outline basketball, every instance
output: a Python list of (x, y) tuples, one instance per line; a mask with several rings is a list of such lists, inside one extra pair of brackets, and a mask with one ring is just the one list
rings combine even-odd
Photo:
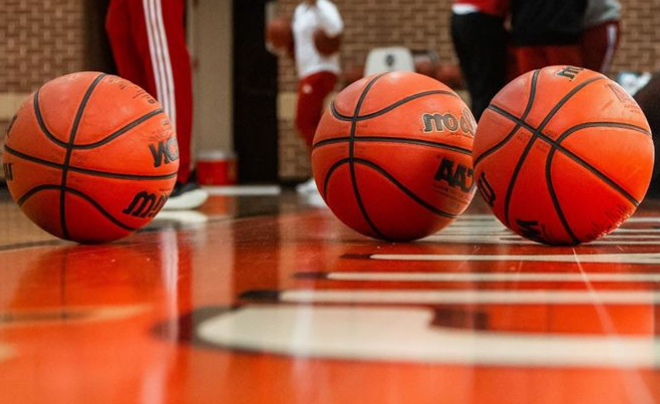
[(586, 69), (568, 66), (551, 66), (522, 75), (510, 83), (496, 95), (480, 120), (474, 144), (475, 177), (481, 194), (502, 223), (525, 238), (552, 245), (573, 245), (594, 240), (613, 231), (634, 212), (644, 197), (650, 182), (654, 157), (654, 148), (648, 123), (638, 104), (620, 86), (603, 75)]
[(455, 64), (439, 64), (434, 73), (433, 77), (438, 80), (455, 90), (465, 88), (464, 81), (461, 70), (459, 65)]
[(276, 18), (267, 23), (266, 34), (266, 40), (272, 44), (275, 49), (286, 51), (290, 50), (293, 46), (293, 36), (291, 22), (288, 18)]
[(392, 241), (410, 241), (430, 235), (446, 226), (466, 209), (474, 194), (474, 184), (471, 157), (475, 121), (465, 103), (448, 87), (434, 79), (413, 72), (395, 72), (366, 77), (352, 84), (339, 93), (322, 117), (314, 139), (311, 157), (315, 181), (323, 199), (335, 215), (345, 224), (360, 233), (374, 238)]
[(96, 72), (81, 72), (62, 76), (46, 83), (22, 104), (8, 130), (3, 161), (7, 183), (11, 196), (30, 219), (46, 231), (60, 238), (86, 243), (95, 243), (119, 239), (147, 224), (163, 206), (174, 186), (178, 167), (178, 149), (174, 130), (159, 103), (139, 87), (121, 78)]
[(314, 33), (314, 42), (315, 46), (319, 53), (325, 56), (329, 56), (338, 52), (341, 44), (341, 35), (333, 36), (329, 36), (321, 29), (317, 29)]

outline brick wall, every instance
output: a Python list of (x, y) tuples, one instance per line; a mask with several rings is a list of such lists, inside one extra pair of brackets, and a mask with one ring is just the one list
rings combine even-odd
[(0, 65), (0, 88), (4, 92), (30, 92), (40, 85), (45, 79), (71, 71), (81, 70), (83, 58), (83, 0), (4, 0), (0, 12), (0, 54), (2, 58)]
[(615, 56), (613, 68), (616, 71), (660, 71), (660, 65), (660, 23), (660, 0), (621, 0), (623, 16), (621, 23), (622, 31), (621, 41)]
[[(23, 99), (48, 79), (72, 71), (81, 70), (83, 63), (84, 36), (83, 23), (83, 0), (3, 0), (0, 17), (0, 133), (4, 134), (11, 117)], [(0, 147), (5, 138), (0, 135)]]
[[(455, 57), (449, 34), (449, 17), (451, 0), (334, 0), (341, 12), (346, 26), (341, 54), (342, 58), (342, 66), (346, 70), (357, 64), (362, 64), (369, 50), (374, 47), (397, 45), (401, 45), (414, 49), (432, 49), (439, 53), (442, 62), (455, 62)], [(625, 70), (636, 71), (655, 71), (660, 69), (660, 0), (621, 0), (623, 6), (622, 35), (619, 49), (616, 54), (613, 67), (615, 71)], [(309, 176), (308, 155), (302, 142), (297, 136), (289, 114), (280, 114), (285, 122), (280, 123), (280, 176), (284, 179), (297, 179)], [(281, 59), (280, 64), (280, 92), (295, 91), (295, 80), (293, 64), (289, 60)], [(280, 14), (290, 15), (297, 4), (298, 0), (278, 0)]]
[[(68, 73), (83, 70), (112, 70), (109, 64), (103, 36), (99, 34), (103, 30), (102, 15), (108, 0), (2, 0), (0, 11), (0, 134), (4, 133), (11, 117), (23, 99), (47, 80)], [(0, 136), (1, 145), (4, 136)]]

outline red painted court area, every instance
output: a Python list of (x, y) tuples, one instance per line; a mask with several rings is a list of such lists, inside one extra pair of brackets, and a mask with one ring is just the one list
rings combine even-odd
[(213, 197), (201, 211), (181, 215), (163, 214), (144, 231), (114, 243), (87, 246), (55, 240), (32, 225), (8, 199), (0, 205), (0, 402), (5, 403), (399, 403), (651, 403), (660, 401), (659, 347), (656, 334), (660, 251), (660, 204), (647, 200), (635, 216), (611, 236), (580, 247), (546, 247), (528, 242), (504, 229), (476, 198), (474, 205), (449, 228), (420, 242), (397, 244), (372, 241), (343, 227), (327, 209), (313, 207), (291, 194), (277, 196)]

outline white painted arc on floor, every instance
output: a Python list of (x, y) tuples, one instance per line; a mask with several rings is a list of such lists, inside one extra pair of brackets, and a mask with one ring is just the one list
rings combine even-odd
[(660, 356), (657, 339), (650, 336), (614, 336), (549, 334), (499, 333), (474, 330), (464, 330), (430, 326), (434, 316), (432, 310), (420, 308), (277, 306), (266, 305), (242, 308), (207, 319), (197, 328), (197, 336), (208, 343), (221, 347), (298, 357), (303, 356), (350, 360), (395, 361), (434, 363), (483, 364), (507, 366), (546, 367), (602, 367), (625, 368), (658, 367)]
[(580, 263), (616, 263), (639, 264), (660, 264), (660, 253), (636, 253), (618, 254), (586, 254), (570, 255), (566, 254), (548, 255), (533, 255), (529, 254), (515, 255), (493, 255), (443, 254), (373, 254), (368, 257), (374, 260), (397, 261), (428, 261), (493, 262), (513, 261), (520, 262), (565, 262), (567, 263), (576, 262), (576, 256)]

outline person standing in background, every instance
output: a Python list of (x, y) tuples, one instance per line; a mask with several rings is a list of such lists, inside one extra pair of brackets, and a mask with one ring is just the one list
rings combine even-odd
[(185, 0), (111, 0), (106, 19), (106, 28), (115, 62), (120, 76), (143, 88), (160, 102), (176, 130), (179, 149), (179, 168), (176, 185), (163, 209), (193, 209), (202, 205), (208, 197), (208, 193), (198, 186), (191, 172), (192, 92), (192, 78), (190, 58), (185, 41), (184, 18)]
[(565, 65), (582, 66), (583, 62), (580, 44), (581, 35), (583, 31), (586, 6), (586, 0), (511, 0), (511, 33), (516, 57), (517, 71), (518, 75), (543, 67), (553, 65)]
[(459, 61), (462, 73), (465, 79), (470, 96), (473, 115), (478, 120), (492, 99), (505, 83), (507, 56), (507, 33), (504, 25), (508, 12), (508, 6), (509, 0), (455, 0), (452, 7), (451, 26), (452, 39)]
[[(323, 111), (324, 99), (333, 91), (340, 72), (339, 53), (327, 54), (320, 53), (315, 44), (315, 36), (319, 34), (317, 30), (322, 30), (327, 37), (338, 37), (343, 31), (343, 21), (336, 5), (329, 0), (304, 0), (295, 8), (292, 23), (295, 63), (299, 79), (298, 88), (298, 98), (296, 114), (296, 125), (299, 132), (311, 152), (314, 135)], [(313, 178), (297, 186), (297, 191), (303, 193), (312, 193), (317, 191)]]
[(592, 70), (607, 74), (610, 70), (614, 53), (618, 44), (620, 33), (621, 3), (617, 0), (588, 0), (584, 21), (584, 31), (581, 40), (581, 46), (583, 61), (583, 66)]

